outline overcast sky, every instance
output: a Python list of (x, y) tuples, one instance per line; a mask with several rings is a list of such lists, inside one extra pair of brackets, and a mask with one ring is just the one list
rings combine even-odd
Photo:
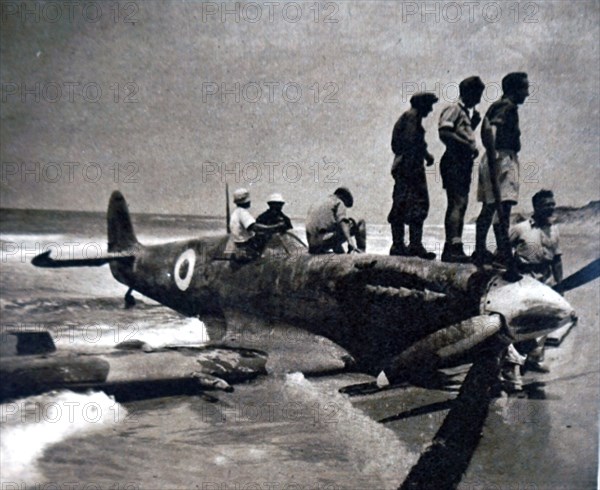
[[(510, 71), (528, 71), (534, 95), (520, 109), (522, 137), (521, 210), (530, 210), (530, 197), (542, 187), (554, 189), (559, 204), (582, 205), (599, 197), (599, 2), (481, 2), (333, 2), (317, 3), (127, 2), (30, 2), (2, 2), (1, 35), (1, 207), (104, 210), (112, 190), (121, 189), (134, 212), (222, 214), (225, 185), (250, 187), (256, 213), (271, 192), (282, 192), (288, 202), (286, 210), (291, 216), (304, 216), (309, 204), (344, 184), (355, 192), (355, 214), (383, 224), (391, 204), (392, 189), (390, 144), (392, 128), (417, 86), (436, 92), (441, 99), (425, 122), (426, 138), (438, 165), (444, 149), (436, 130), (442, 106), (456, 99), (458, 82), (469, 75), (479, 75), (488, 86), (478, 110), (483, 113), (498, 96), (501, 78)], [(431, 200), (430, 223), (442, 223), (446, 202), (438, 172), (432, 170), (428, 177)], [(474, 183), (467, 216), (478, 214)]]

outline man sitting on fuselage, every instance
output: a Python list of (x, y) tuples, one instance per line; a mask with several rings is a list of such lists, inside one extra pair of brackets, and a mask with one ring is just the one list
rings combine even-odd
[(268, 225), (257, 223), (248, 210), (251, 204), (250, 195), (248, 189), (240, 188), (235, 191), (233, 195), (233, 200), (237, 207), (232, 214), (230, 221), (231, 237), (235, 247), (234, 254), (237, 261), (248, 261), (259, 257), (268, 238), (265, 234), (268, 234), (286, 231), (288, 229), (283, 219), (280, 224)]
[(267, 203), (269, 208), (257, 217), (256, 223), (266, 225), (279, 225), (284, 224), (286, 229), (285, 231), (289, 230), (293, 228), (290, 218), (283, 213), (282, 209), (285, 204), (285, 201), (280, 193), (274, 193), (268, 198)]

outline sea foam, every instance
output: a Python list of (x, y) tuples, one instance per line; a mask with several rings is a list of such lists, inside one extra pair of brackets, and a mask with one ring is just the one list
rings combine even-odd
[(125, 408), (103, 392), (76, 393), (69, 391), (60, 391), (20, 399), (0, 405), (1, 422), (0, 427), (2, 434), (0, 441), (0, 478), (3, 486), (10, 483), (27, 484), (37, 484), (44, 480), (37, 464), (46, 449), (69, 438), (107, 430), (123, 421), (128, 416)]

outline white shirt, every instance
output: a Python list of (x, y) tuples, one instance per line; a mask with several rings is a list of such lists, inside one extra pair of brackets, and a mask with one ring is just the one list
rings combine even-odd
[(525, 264), (536, 265), (545, 265), (547, 266), (533, 276), (542, 282), (549, 282), (552, 278), (552, 272), (551, 263), (556, 257), (561, 255), (559, 243), (559, 234), (558, 229), (555, 225), (547, 224), (541, 227), (537, 225), (534, 219), (531, 218), (513, 226), (510, 231), (510, 241), (515, 250), (515, 254), (520, 261)]
[(247, 209), (239, 207), (236, 207), (231, 216), (230, 221), (231, 236), (235, 243), (245, 243), (255, 235), (254, 232), (247, 230), (251, 225), (255, 223), (255, 220)]

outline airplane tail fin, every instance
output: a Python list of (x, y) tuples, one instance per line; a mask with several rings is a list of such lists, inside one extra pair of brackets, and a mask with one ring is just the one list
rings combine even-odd
[(34, 266), (48, 268), (83, 267), (101, 266), (109, 263), (114, 274), (123, 274), (130, 270), (136, 255), (142, 247), (139, 243), (135, 235), (126, 202), (123, 196), (118, 190), (111, 195), (107, 215), (108, 237), (108, 253), (104, 253), (92, 258), (70, 258), (64, 259), (60, 257), (56, 258), (51, 257), (51, 250), (42, 253), (33, 258), (31, 262)]
[(114, 191), (110, 197), (107, 215), (108, 239), (108, 252), (120, 252), (132, 249), (140, 245), (135, 235), (127, 204), (123, 195), (118, 191)]

